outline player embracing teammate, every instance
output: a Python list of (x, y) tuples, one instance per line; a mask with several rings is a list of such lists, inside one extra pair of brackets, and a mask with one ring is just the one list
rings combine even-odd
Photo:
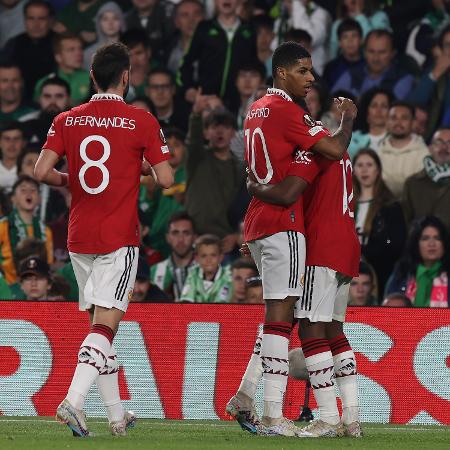
[[(299, 44), (287, 42), (279, 46), (273, 56), (274, 89), (269, 89), (267, 95), (252, 105), (244, 124), (249, 172), (248, 189), (253, 198), (246, 215), (245, 239), (262, 277), (266, 310), (263, 334), (259, 337), (238, 391), (227, 405), (227, 412), (236, 418), (244, 430), (264, 435), (279, 435), (305, 437), (361, 436), (358, 404), (355, 357), (343, 331), (349, 284), (352, 277), (357, 276), (360, 252), (353, 216), (352, 166), (346, 150), (350, 141), (357, 107), (348, 99), (335, 99), (342, 116), (340, 128), (332, 137), (321, 123), (315, 122), (299, 105), (314, 80), (310, 55)], [(282, 416), (282, 405), (288, 375), (288, 344), (294, 316), (299, 320), (299, 334), (320, 417), (305, 428), (299, 429)], [(254, 407), (254, 395), (262, 373), (264, 385), (264, 414), (260, 422)], [(303, 219), (306, 233), (306, 269), (301, 265), (305, 258), (304, 247), (295, 244), (302, 241), (302, 229), (296, 221)], [(334, 380), (338, 383), (343, 406), (342, 422), (339, 415), (335, 393)], [(281, 149), (291, 146), (289, 168), (280, 159)], [(287, 235), (287, 245), (277, 238), (281, 232)], [(295, 286), (297, 291), (287, 290)]]
[[(125, 411), (120, 400), (118, 380), (118, 364), (113, 340), (132, 295), (138, 265), (139, 230), (137, 202), (141, 174), (152, 174), (159, 185), (166, 188), (173, 184), (173, 173), (168, 161), (170, 154), (163, 134), (156, 119), (149, 113), (126, 104), (124, 100), (129, 86), (130, 60), (128, 49), (119, 42), (101, 47), (93, 57), (91, 77), (98, 93), (87, 103), (60, 114), (54, 120), (35, 168), (36, 178), (51, 186), (69, 186), (72, 196), (68, 233), (68, 249), (79, 288), (79, 306), (90, 313), (91, 329), (81, 345), (78, 355), (78, 363), (66, 397), (58, 407), (56, 414), (57, 420), (68, 425), (76, 436), (89, 436), (83, 406), (90, 387), (95, 381), (106, 408), (112, 435), (125, 435), (128, 427), (134, 424), (135, 416)], [(54, 168), (59, 159), (66, 155), (69, 173), (61, 173)]]

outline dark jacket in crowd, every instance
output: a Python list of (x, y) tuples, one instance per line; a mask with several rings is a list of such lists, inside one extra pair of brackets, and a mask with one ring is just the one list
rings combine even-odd
[(408, 178), (405, 182), (403, 193), (403, 208), (407, 222), (410, 223), (415, 219), (425, 216), (431, 215), (436, 217), (441, 220), (450, 233), (450, 183), (444, 184), (435, 183), (430, 178), (424, 169)]
[[(252, 25), (242, 21), (235, 33), (231, 43), (229, 43), (226, 33), (216, 19), (201, 21), (196, 29), (189, 48), (182, 61), (177, 77), (177, 81), (183, 92), (192, 87), (202, 86), (203, 94), (211, 95), (215, 94), (234, 104), (238, 95), (235, 85), (235, 80), (239, 66), (256, 58), (256, 35)], [(195, 77), (194, 65), (198, 61), (198, 81)]]
[(395, 264), (402, 253), (406, 238), (407, 231), (403, 213), (400, 203), (393, 202), (382, 207), (373, 220), (371, 231), (366, 244), (362, 246), (362, 254), (373, 267), (376, 273), (378, 280), (378, 290), (381, 299), (385, 285), (394, 268)]

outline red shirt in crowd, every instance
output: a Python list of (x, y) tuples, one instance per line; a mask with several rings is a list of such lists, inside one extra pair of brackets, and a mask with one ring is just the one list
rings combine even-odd
[[(250, 170), (258, 182), (262, 184), (276, 184), (283, 180), (288, 174), (296, 151), (304, 152), (310, 149), (315, 143), (328, 134), (322, 127), (316, 125), (300, 106), (293, 102), (291, 98), (282, 90), (270, 88), (266, 95), (252, 104), (244, 122), (244, 129), (246, 144), (246, 159)], [(244, 235), (247, 242), (284, 231), (296, 231), (304, 234), (303, 197), (301, 196), (295, 203), (288, 208), (266, 203), (253, 197), (246, 213), (244, 224)]]
[(68, 249), (72, 252), (90, 254), (106, 254), (124, 246), (139, 246), (139, 225), (137, 211), (137, 202), (143, 156), (152, 166), (169, 159), (169, 150), (157, 120), (149, 113), (125, 103), (121, 97), (113, 94), (95, 94), (89, 102), (58, 115), (54, 120), (43, 148), (54, 151), (60, 156), (66, 156), (68, 162), (69, 182), (72, 199), (68, 229)]
[(355, 228), (351, 161), (347, 152), (341, 161), (332, 161), (316, 153), (308, 152), (307, 154), (297, 155), (289, 171), (289, 175), (301, 177), (310, 184), (304, 194), (304, 208), (306, 235), (306, 265), (311, 266), (318, 266), (327, 267), (349, 276), (358, 276), (359, 272), (360, 250), (360, 245)]

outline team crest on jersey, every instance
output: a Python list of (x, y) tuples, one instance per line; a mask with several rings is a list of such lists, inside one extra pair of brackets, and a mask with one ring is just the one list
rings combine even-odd
[(163, 144), (167, 144), (167, 142), (163, 132), (161, 128), (159, 134), (161, 140)]
[(306, 164), (306, 165), (311, 163), (311, 158), (313, 154), (312, 152), (301, 150), (297, 150), (294, 158), (295, 163), (302, 164)]
[(52, 123), (48, 131), (47, 136), (54, 136), (55, 134), (54, 124)]
[(312, 118), (312, 117), (307, 114), (306, 113), (303, 117), (304, 122), (307, 126), (312, 127), (313, 127), (317, 124), (316, 123)]

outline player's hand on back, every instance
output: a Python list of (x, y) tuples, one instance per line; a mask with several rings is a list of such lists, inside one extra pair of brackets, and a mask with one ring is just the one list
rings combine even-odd
[(356, 118), (357, 114), (357, 108), (354, 102), (350, 99), (343, 97), (337, 97), (339, 98), (334, 98), (334, 102), (337, 106), (338, 111), (342, 114), (348, 114), (353, 120)]

